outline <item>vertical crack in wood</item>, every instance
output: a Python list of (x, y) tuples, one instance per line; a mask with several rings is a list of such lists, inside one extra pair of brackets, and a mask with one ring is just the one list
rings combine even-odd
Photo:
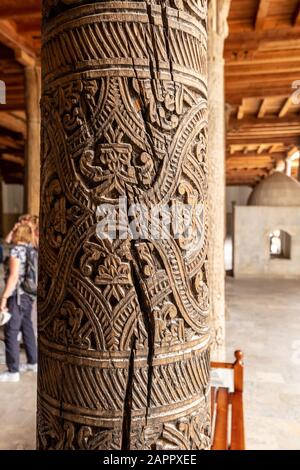
[(148, 373), (147, 388), (147, 395), (146, 399), (147, 403), (145, 418), (146, 425), (147, 427), (148, 416), (151, 405), (151, 395), (153, 375), (154, 342), (155, 327), (153, 319), (153, 313), (150, 300), (146, 286), (143, 280), (143, 276), (137, 261), (139, 258), (135, 245), (135, 241), (132, 239), (131, 246), (133, 257), (133, 267), (132, 272), (138, 301), (144, 322), (144, 324), (147, 334), (148, 353), (147, 358)]
[[(153, 0), (130, 2), (43, 0), (42, 66), (43, 70), (41, 213), (40, 257), (41, 263), (38, 300), (39, 322), (39, 375), (38, 432), (40, 449), (140, 450), (149, 449), (196, 450), (209, 448), (209, 413), (204, 390), (208, 387), (208, 333), (207, 238), (207, 133), (206, 0)], [(120, 198), (127, 198), (128, 205), (135, 203), (147, 208), (150, 214), (153, 207), (165, 212), (173, 207), (189, 208), (195, 233), (175, 237), (175, 228), (167, 238), (162, 214), (153, 225), (159, 234), (158, 239), (149, 234), (142, 240), (125, 239), (103, 240), (98, 232), (98, 225), (105, 217), (97, 213), (99, 204), (119, 207)], [(200, 214), (195, 214), (198, 206), (204, 207)]]
[(123, 451), (130, 450), (131, 420), (132, 416), (132, 401), (134, 378), (134, 365), (136, 345), (136, 337), (134, 336), (131, 340), (131, 348), (128, 369), (128, 375), (126, 389), (124, 404), (123, 412), (122, 435), (122, 442), (121, 447)]

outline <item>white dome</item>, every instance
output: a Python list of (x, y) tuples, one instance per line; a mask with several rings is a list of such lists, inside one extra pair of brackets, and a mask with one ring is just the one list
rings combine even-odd
[(300, 206), (300, 184), (294, 179), (281, 172), (275, 172), (270, 176), (263, 180), (255, 187), (250, 195), (248, 202), (248, 205), (255, 206), (279, 206), (283, 207), (290, 206)]

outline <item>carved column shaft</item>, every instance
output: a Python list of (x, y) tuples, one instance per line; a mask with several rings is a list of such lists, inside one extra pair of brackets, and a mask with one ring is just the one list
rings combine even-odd
[[(208, 403), (209, 349), (207, 266), (207, 173), (206, 150), (207, 122), (207, 0), (124, 2), (43, 0), (43, 82), (42, 111), (42, 188), (39, 301), (38, 445), (40, 449), (202, 449), (210, 447), (210, 420)], [(110, 204), (126, 223), (133, 220), (126, 209), (137, 202), (145, 208), (189, 207), (193, 229), (176, 238), (174, 227), (167, 235), (160, 219), (154, 224), (161, 234), (158, 238), (147, 236), (137, 240), (129, 230), (122, 239), (102, 239), (98, 225), (104, 221), (103, 204)], [(125, 206), (120, 207), (120, 198), (126, 198)]]
[(25, 200), (26, 212), (35, 215), (39, 215), (40, 183), (40, 124), (41, 126), (40, 111), (41, 83), (41, 70), (40, 66), (27, 66), (25, 69), (26, 112), (27, 126), (26, 153), (26, 165)]
[(208, 79), (209, 101), (209, 123), (208, 146), (209, 178), (210, 244), (209, 250), (210, 284), (210, 303), (211, 311), (210, 316), (212, 332), (212, 355), (215, 360), (224, 360), (225, 356), (225, 275), (224, 252), (225, 228), (225, 157), (226, 151), (225, 118), (224, 75), (224, 61), (223, 57), (224, 43), (228, 30), (226, 21), (229, 12), (230, 0), (209, 0), (208, 9)]

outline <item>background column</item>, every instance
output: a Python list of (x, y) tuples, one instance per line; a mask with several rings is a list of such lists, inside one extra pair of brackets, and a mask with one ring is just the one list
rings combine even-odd
[(25, 212), (34, 215), (39, 215), (40, 197), (40, 111), (41, 81), (41, 69), (39, 65), (25, 66), (25, 78), (27, 126), (27, 136), (25, 153), (26, 157), (25, 190)]
[(212, 358), (224, 361), (225, 353), (225, 276), (224, 253), (225, 229), (225, 216), (226, 212), (225, 199), (225, 162), (226, 150), (225, 117), (224, 76), (224, 61), (223, 57), (224, 41), (228, 33), (227, 21), (230, 5), (230, 0), (209, 0), (208, 7), (208, 74), (209, 108), (208, 158), (209, 170), (209, 195), (210, 229), (209, 263), (210, 269), (210, 302), (211, 310), (210, 317), (212, 332)]

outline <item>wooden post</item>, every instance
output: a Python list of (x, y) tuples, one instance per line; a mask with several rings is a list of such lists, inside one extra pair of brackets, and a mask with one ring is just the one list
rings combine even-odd
[[(187, 449), (206, 449), (210, 448), (208, 291), (207, 282), (207, 171), (206, 148), (207, 126), (207, 61), (206, 2), (194, 2), (191, 9), (185, 2), (136, 2), (132, 3), (96, 1), (91, 4), (43, 0), (42, 73), (43, 77), (40, 271), (38, 308), (39, 318), (38, 434), (38, 449)], [(160, 233), (138, 239), (130, 230), (121, 237), (103, 239), (100, 227), (109, 210), (122, 216), (122, 227), (137, 221), (127, 208), (131, 209), (136, 202), (148, 211), (144, 219), (149, 222), (151, 209), (189, 208), (193, 230), (177, 238), (174, 225), (167, 234), (160, 218), (150, 224)]]
[(27, 125), (27, 136), (25, 153), (26, 159), (25, 197), (25, 212), (34, 215), (39, 215), (40, 183), (40, 106), (41, 84), (41, 73), (40, 66), (35, 65), (25, 66), (25, 78)]
[(3, 224), (3, 178), (0, 169), (0, 237), (4, 237)]
[(226, 224), (225, 219), (226, 210), (225, 201), (225, 188), (226, 184), (225, 169), (226, 137), (225, 132), (226, 126), (224, 80), (224, 63), (223, 52), (225, 39), (228, 33), (227, 18), (229, 12), (230, 0), (209, 0), (208, 5), (208, 74), (209, 108), (208, 156), (209, 172), (209, 193), (210, 233), (209, 261), (210, 271), (210, 305), (211, 309), (210, 316), (210, 321), (212, 332), (212, 356), (214, 360), (225, 360), (225, 268), (224, 253), (225, 231)]

